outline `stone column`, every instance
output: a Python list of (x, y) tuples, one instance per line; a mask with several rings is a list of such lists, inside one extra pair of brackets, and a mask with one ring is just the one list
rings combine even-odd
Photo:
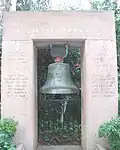
[(110, 119), (113, 117), (117, 116), (118, 112), (118, 105), (117, 82), (117, 66), (116, 47), (116, 43), (115, 41), (105, 40), (86, 40), (84, 46), (83, 48), (82, 46), (82, 77), (81, 75), (82, 83), (82, 135), (82, 144), (83, 150), (95, 150), (95, 144), (104, 144), (102, 140), (98, 138), (98, 129), (101, 123)]
[(36, 75), (35, 68), (34, 53), (33, 42), (31, 41), (3, 41), (2, 50), (2, 65), (1, 90), (1, 100), (2, 104), (1, 105), (2, 112), (2, 117), (15, 117), (16, 121), (19, 121), (15, 138), (16, 144), (22, 143), (21, 144), (25, 145), (25, 149), (30, 150), (34, 150), (36, 149), (37, 139), (37, 120), (36, 122), (37, 116), (37, 112), (36, 90), (35, 73)]

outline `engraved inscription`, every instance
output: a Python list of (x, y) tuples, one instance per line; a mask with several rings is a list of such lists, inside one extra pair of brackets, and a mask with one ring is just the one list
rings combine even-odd
[[(40, 27), (39, 29), (37, 28), (29, 28), (27, 32), (29, 34), (33, 33), (37, 33), (44, 32), (42, 33), (49, 32), (53, 33), (54, 32), (55, 33), (60, 32), (64, 32), (71, 33), (80, 32), (81, 34), (82, 30), (80, 29), (79, 29), (72, 27), (74, 28), (69, 27), (63, 28), (57, 28), (57, 29), (50, 27)], [(88, 32), (86, 29), (84, 32)], [(18, 29), (17, 28), (17, 30), (18, 30)]]
[(28, 79), (26, 75), (27, 69), (27, 64), (28, 58), (25, 53), (25, 52), (20, 50), (20, 44), (18, 40), (17, 42), (13, 43), (17, 46), (16, 47), (12, 49), (14, 50), (8, 49), (8, 50), (6, 54), (7, 56), (8, 68), (9, 70), (9, 66), (10, 64), (10, 68), (9, 73), (5, 79), (5, 82), (7, 86), (7, 96), (11, 98), (18, 99), (27, 99), (28, 97), (27, 93), (28, 89)]
[(10, 52), (9, 50), (8, 55), (8, 63), (10, 61), (14, 61), (14, 63), (24, 63), (22, 64), (27, 63), (27, 57), (23, 54), (25, 53), (19, 50), (19, 45), (17, 48), (16, 46), (16, 51), (15, 51)]
[[(116, 94), (117, 85), (116, 84), (116, 77), (114, 73), (115, 71), (115, 66), (113, 62), (113, 61), (115, 58), (114, 54), (112, 52), (112, 48), (111, 43), (109, 43), (104, 41), (100, 43), (98, 41), (99, 47), (94, 53), (94, 55), (90, 53), (92, 61), (91, 59), (91, 61), (94, 69), (92, 73), (91, 80), (91, 96), (97, 98), (110, 98), (115, 96)], [(98, 46), (96, 42), (96, 47)]]
[(115, 95), (114, 91), (116, 90), (112, 90), (115, 88), (115, 77), (112, 77), (110, 74), (102, 76), (99, 74), (97, 75), (93, 75), (91, 82), (92, 80), (92, 97), (112, 97)]
[(27, 93), (26, 90), (27, 92), (28, 79), (22, 74), (18, 74), (16, 75), (8, 75), (8, 76), (5, 80), (7, 84), (8, 88), (7, 86), (8, 90), (8, 94), (7, 92), (8, 97), (23, 98), (29, 98), (27, 97)]

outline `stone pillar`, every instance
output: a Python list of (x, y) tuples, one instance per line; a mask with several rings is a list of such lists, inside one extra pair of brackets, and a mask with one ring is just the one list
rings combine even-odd
[(32, 41), (3, 41), (2, 50), (2, 65), (1, 90), (1, 100), (2, 104), (1, 105), (2, 112), (2, 117), (15, 117), (16, 121), (20, 122), (18, 123), (17, 132), (15, 138), (16, 144), (22, 143), (21, 144), (25, 145), (25, 149), (30, 150), (34, 150), (36, 149), (37, 139), (37, 123), (36, 119), (37, 119), (36, 113), (37, 109), (36, 96), (36, 89), (35, 74), (36, 74), (34, 66), (35, 66), (35, 62), (33, 43)]
[(95, 144), (103, 143), (102, 139), (97, 138), (98, 134), (98, 129), (100, 124), (112, 118), (113, 117), (117, 116), (118, 112), (118, 105), (117, 82), (117, 66), (116, 47), (116, 43), (115, 41), (105, 40), (86, 40), (83, 48), (82, 49), (82, 77), (81, 75), (82, 83), (82, 135), (82, 144), (83, 150), (95, 150)]

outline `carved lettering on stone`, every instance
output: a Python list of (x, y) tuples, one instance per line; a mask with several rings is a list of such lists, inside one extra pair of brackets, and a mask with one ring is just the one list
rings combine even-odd
[(112, 47), (111, 48), (109, 43), (109, 46), (107, 42), (103, 42), (105, 43), (102, 43), (99, 49), (95, 51), (95, 55), (93, 55), (92, 64), (93, 62), (93, 68), (95, 68), (91, 71), (93, 72), (91, 78), (91, 85), (92, 93), (92, 97), (99, 98), (107, 98), (114, 97), (116, 94), (116, 81), (113, 71), (114, 73), (114, 64), (111, 62), (113, 62), (112, 60), (116, 57), (112, 57), (115, 55), (111, 55)]
[(93, 74), (92, 81), (92, 97), (113, 97), (115, 94), (113, 89), (115, 88), (115, 83), (114, 85), (115, 81), (115, 77), (113, 77), (109, 74), (104, 76), (105, 75), (101, 76), (100, 74), (96, 75), (95, 75), (97, 77), (94, 77), (94, 75)]
[(7, 86), (7, 96), (11, 99), (13, 98), (18, 99), (25, 98), (23, 99), (28, 99), (27, 90), (28, 92), (28, 79), (26, 75), (27, 69), (27, 63), (28, 59), (24, 51), (21, 50), (20, 47), (19, 41), (17, 41), (14, 43), (16, 46), (16, 48), (12, 50), (10, 49), (8, 49), (7, 55), (7, 59), (8, 65), (9, 67), (9, 63), (11, 65), (10, 70), (6, 78), (5, 77), (5, 81)]
[[(47, 32), (50, 33), (48, 32), (54, 33), (52, 32), (56, 33), (59, 32), (57, 33), (62, 32), (72, 33), (77, 32), (81, 32), (83, 31), (79, 29), (72, 27), (74, 28), (69, 27), (63, 28), (57, 28), (57, 29), (50, 27), (42, 27), (38, 28), (29, 28), (27, 33), (30, 34), (38, 33), (43, 32), (43, 33)], [(87, 29), (86, 32), (88, 32)]]
[(8, 86), (7, 89), (8, 87), (8, 91), (7, 95), (8, 97), (23, 98), (27, 98), (25, 99), (29, 98), (27, 96), (27, 91), (28, 79), (23, 75), (25, 74), (17, 74), (15, 75), (8, 75), (8, 76), (5, 80)]

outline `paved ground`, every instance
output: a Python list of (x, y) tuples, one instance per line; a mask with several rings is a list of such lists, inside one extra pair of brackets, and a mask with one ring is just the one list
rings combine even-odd
[(83, 149), (79, 146), (76, 146), (72, 145), (70, 146), (39, 146), (37, 150), (81, 150)]

